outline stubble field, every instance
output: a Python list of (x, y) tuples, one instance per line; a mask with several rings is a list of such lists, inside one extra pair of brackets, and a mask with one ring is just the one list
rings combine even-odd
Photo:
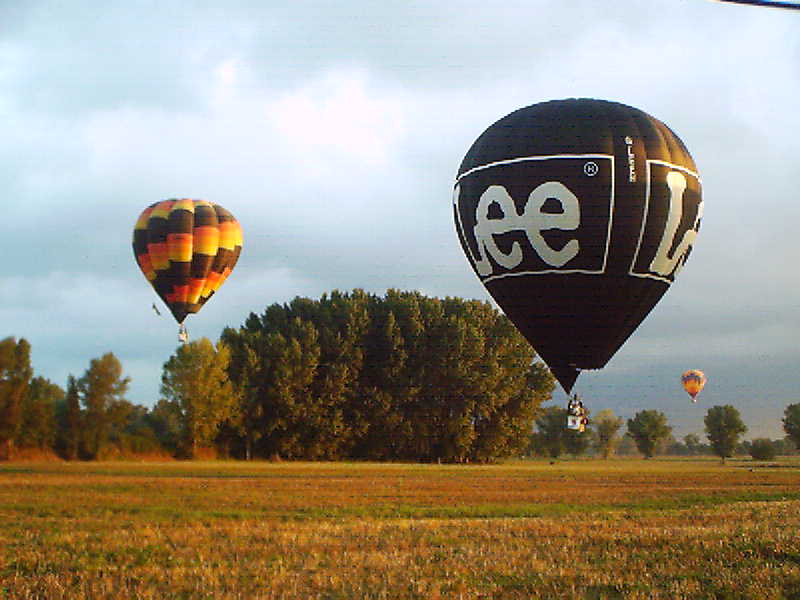
[(661, 459), (558, 462), (536, 461), (487, 466), (456, 466), (387, 464), (186, 462), (162, 463), (0, 464), (0, 598), (462, 598), (755, 598), (759, 599), (800, 598), (800, 461), (787, 459), (768, 464), (739, 461)]

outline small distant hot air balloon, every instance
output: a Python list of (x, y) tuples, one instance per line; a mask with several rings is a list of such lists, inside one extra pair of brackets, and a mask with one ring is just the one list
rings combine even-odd
[(133, 252), (140, 269), (181, 326), (179, 337), (183, 342), (187, 338), (183, 324), (187, 315), (198, 312), (229, 276), (239, 257), (242, 247), (242, 231), (240, 225), (230, 212), (219, 205), (203, 200), (171, 199), (155, 203), (145, 208), (137, 220), (133, 234)]
[(697, 401), (696, 397), (703, 388), (707, 380), (703, 372), (699, 370), (687, 370), (681, 377), (682, 384), (687, 393), (691, 396), (692, 402), (696, 403)]
[(591, 99), (571, 99), (546, 102), (520, 109), (495, 122), (471, 145), (458, 170), (453, 197), (455, 225), (463, 250), (477, 275), (498, 304), (543, 359), (566, 392), (570, 392), (581, 369), (599, 369), (605, 365), (662, 297), (689, 256), (703, 216), (700, 179), (694, 162), (684, 144), (664, 123), (637, 109), (620, 103)]

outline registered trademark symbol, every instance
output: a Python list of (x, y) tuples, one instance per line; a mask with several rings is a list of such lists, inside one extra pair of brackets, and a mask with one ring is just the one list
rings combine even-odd
[(584, 173), (588, 176), (592, 177), (598, 174), (599, 168), (595, 162), (590, 161), (584, 164)]

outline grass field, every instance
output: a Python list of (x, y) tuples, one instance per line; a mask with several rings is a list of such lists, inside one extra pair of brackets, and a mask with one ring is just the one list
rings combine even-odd
[(163, 463), (1, 464), (0, 474), (0, 598), (619, 598), (800, 598), (800, 460), (783, 460), (768, 464), (740, 461), (665, 460), (559, 461), (533, 461), (490, 466), (454, 466), (387, 464), (185, 462)]

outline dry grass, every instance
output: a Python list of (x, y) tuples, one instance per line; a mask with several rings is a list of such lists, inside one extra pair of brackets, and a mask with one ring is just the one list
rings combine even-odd
[(452, 466), (301, 463), (13, 464), (0, 466), (0, 598), (756, 598), (800, 598), (800, 461), (760, 467), (748, 462), (619, 460), (558, 463), (535, 462), (493, 466)]

